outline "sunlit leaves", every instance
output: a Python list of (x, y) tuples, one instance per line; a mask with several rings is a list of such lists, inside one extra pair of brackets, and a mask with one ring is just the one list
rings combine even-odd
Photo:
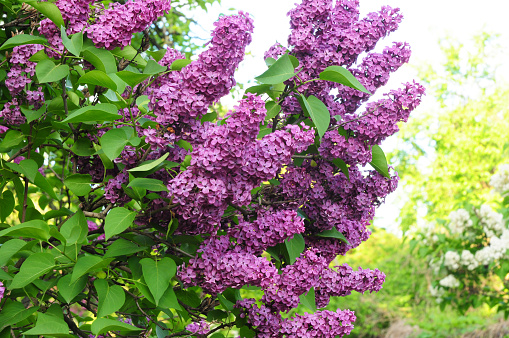
[(66, 77), (69, 73), (69, 66), (64, 64), (56, 65), (50, 60), (43, 60), (37, 63), (35, 70), (39, 84), (40, 83), (54, 82)]
[(328, 81), (336, 82), (355, 89), (368, 94), (372, 94), (348, 71), (348, 70), (340, 66), (329, 66), (323, 71), (319, 74), (320, 79)]
[(372, 160), (370, 164), (375, 170), (385, 177), (390, 178), (387, 161), (385, 155), (383, 151), (378, 145), (374, 145), (372, 148)]
[(294, 67), (290, 58), (288, 54), (285, 54), (278, 59), (275, 63), (271, 65), (269, 69), (255, 79), (262, 83), (267, 84), (277, 84), (285, 81), (291, 78), (295, 75)]
[(111, 210), (106, 217), (105, 222), (104, 228), (106, 240), (113, 236), (122, 232), (131, 226), (137, 214), (123, 207), (118, 207)]
[(320, 138), (321, 139), (327, 130), (330, 124), (330, 114), (326, 105), (319, 99), (312, 95), (307, 98), (302, 95), (300, 98), (302, 107), (309, 115), (316, 128), (317, 131)]

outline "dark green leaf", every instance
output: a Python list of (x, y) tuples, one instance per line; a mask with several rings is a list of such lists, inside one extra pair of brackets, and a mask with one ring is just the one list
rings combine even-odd
[(64, 184), (77, 196), (84, 196), (88, 194), (91, 190), (91, 179), (92, 181), (91, 175), (87, 174), (74, 174), (69, 176), (64, 180)]
[(293, 264), (296, 260), (301, 254), (304, 251), (305, 247), (305, 242), (303, 236), (300, 234), (295, 234), (292, 239), (288, 240), (288, 239), (284, 241), (286, 251), (285, 255), (289, 263), (289, 264)]
[(83, 256), (78, 259), (72, 273), (72, 277), (71, 278), (70, 283), (74, 283), (76, 281), (82, 276), (87, 273), (96, 271), (104, 268), (108, 266), (113, 259), (111, 258), (104, 259), (99, 256)]
[(52, 254), (48, 253), (35, 253), (30, 255), (21, 266), (20, 270), (15, 276), (9, 288), (10, 289), (15, 289), (24, 287), (32, 282), (36, 279), (45, 274), (55, 267), (54, 259)]
[(339, 158), (337, 158), (331, 161), (342, 171), (342, 172), (346, 177), (349, 181), (349, 168), (347, 164), (341, 159)]
[(93, 70), (88, 72), (84, 75), (79, 78), (78, 84), (88, 84), (100, 86), (105, 87), (111, 89), (116, 92), (117, 86), (115, 82), (105, 73), (99, 70)]
[(339, 239), (344, 242), (348, 244), (349, 244), (348, 240), (345, 237), (345, 236), (334, 227), (330, 230), (327, 230), (317, 234), (315, 235), (319, 237), (334, 238)]
[(192, 62), (191, 60), (183, 59), (178, 59), (174, 61), (173, 61), (171, 65), (170, 66), (170, 70), (175, 71), (181, 71), (181, 70)]
[(348, 71), (348, 70), (340, 66), (328, 66), (324, 71), (319, 74), (319, 78), (323, 80), (330, 81), (342, 84), (349, 87), (353, 88), (368, 94), (372, 94)]
[(265, 119), (266, 121), (271, 119), (278, 115), (282, 107), (275, 102), (273, 101), (267, 101), (265, 105), (267, 112)]
[(23, 107), (20, 107), (22, 112), (25, 116), (27, 120), (27, 123), (29, 123), (37, 119), (41, 116), (46, 112), (46, 107), (44, 104), (42, 107), (37, 110), (34, 110)]
[(37, 172), (35, 177), (34, 184), (50, 195), (50, 197), (54, 199), (58, 199), (53, 189), (53, 186), (49, 184), (46, 178), (39, 172)]
[(121, 238), (119, 238), (112, 243), (108, 248), (107, 253), (103, 256), (106, 258), (110, 257), (114, 257), (126, 255), (130, 255), (132, 254), (146, 249), (148, 247), (141, 247), (134, 243)]
[(0, 45), (0, 50), (2, 50), (12, 48), (17, 46), (33, 44), (42, 44), (47, 46), (48, 42), (44, 37), (25, 34), (21, 34), (10, 38), (1, 46)]
[(137, 188), (142, 188), (151, 191), (168, 191), (167, 187), (164, 184), (161, 180), (146, 178), (135, 178), (135, 179), (131, 181), (128, 185), (128, 187)]
[(294, 68), (291, 60), (288, 54), (285, 54), (278, 59), (270, 68), (261, 75), (255, 78), (257, 80), (262, 83), (267, 84), (276, 84), (281, 83), (291, 78), (295, 75)]
[(7, 305), (1, 310), (0, 323), (0, 328), (11, 325), (16, 324), (21, 322), (27, 318), (39, 309), (39, 306), (29, 307), (31, 308), (26, 309), (21, 302), (12, 302)]
[(107, 215), (105, 219), (104, 232), (105, 230), (105, 239), (107, 240), (113, 236), (122, 232), (131, 226), (137, 214), (123, 207), (118, 207), (111, 210)]
[(65, 119), (61, 122), (72, 123), (83, 122), (89, 124), (101, 123), (101, 122), (117, 120), (123, 117), (119, 114), (116, 106), (112, 104), (108, 103), (101, 103), (94, 106), (87, 106), (79, 109), (73, 112)]
[(112, 54), (119, 57), (132, 62), (135, 64), (143, 67), (147, 65), (147, 61), (141, 57), (136, 49), (130, 45), (128, 45), (122, 48), (118, 47), (117, 47), (111, 51)]
[(30, 159), (25, 159), (27, 160), (23, 160), (18, 164), (17, 164), (13, 162), (8, 163), (10, 162), (5, 163), (6, 166), (13, 170), (22, 174), (29, 179), (29, 181), (33, 183), (35, 180), (36, 175), (38, 171), (38, 166), (36, 162), (34, 160)]
[(140, 261), (141, 266), (142, 264), (143, 275), (152, 295), (153, 295), (156, 306), (159, 304), (159, 300), (163, 295), (170, 284), (171, 278), (175, 275), (176, 271), (176, 264), (170, 257), (165, 257), (158, 261), (149, 258), (145, 258)]
[(128, 170), (130, 172), (142, 172), (149, 171), (158, 166), (169, 156), (169, 152), (163, 155), (163, 156), (156, 160), (152, 161), (147, 161), (143, 163), (139, 166)]
[(129, 71), (124, 70), (117, 73), (115, 74), (130, 86), (133, 88), (138, 84), (151, 76), (148, 74), (144, 74), (136, 73)]
[(125, 293), (123, 289), (118, 285), (114, 285), (110, 286), (106, 280), (102, 279), (97, 279), (93, 282), (98, 295), (99, 300), (98, 304), (97, 317), (103, 317), (107, 315), (115, 312), (119, 310), (123, 305), (125, 301)]
[(315, 291), (313, 286), (306, 294), (299, 295), (300, 303), (303, 305), (314, 312), (315, 310), (316, 312), (317, 308), (315, 300)]
[(58, 291), (66, 303), (70, 304), (71, 302), (79, 293), (84, 291), (88, 278), (84, 277), (80, 278), (72, 283), (71, 282), (71, 276), (72, 275), (68, 274), (59, 279), (57, 285)]
[(50, 2), (39, 2), (32, 0), (30, 1), (26, 1), (29, 5), (33, 7), (49, 19), (55, 24), (57, 28), (65, 25), (62, 15), (58, 7), (54, 4)]
[(256, 332), (252, 330), (246, 326), (242, 326), (240, 329), (239, 333), (241, 338), (252, 338), (256, 337)]
[(24, 332), (24, 336), (29, 336), (31, 335), (49, 337), (75, 337), (69, 334), (69, 328), (64, 319), (47, 313), (42, 313), (38, 312), (37, 322), (34, 328)]
[(0, 246), (0, 266), (5, 266), (12, 256), (13, 256), (27, 244), (28, 243), (20, 239), (12, 239), (7, 241)]
[(75, 142), (71, 148), (71, 151), (75, 154), (79, 156), (90, 156), (96, 152), (94, 148), (92, 146), (90, 139), (86, 138), (79, 138), (79, 139), (75, 141)]
[(179, 289), (178, 288), (175, 292), (177, 296), (178, 299), (185, 304), (192, 307), (197, 308), (201, 305), (201, 300), (195, 292)]
[(22, 133), (18, 131), (10, 129), (11, 130), (8, 130), (4, 137), (2, 142), (0, 144), (0, 153), (4, 153), (19, 145), (24, 139), (24, 137)]
[(71, 245), (76, 243), (80, 244), (84, 242), (88, 234), (88, 227), (86, 219), (82, 210), (78, 209), (79, 210), (60, 227), (60, 232), (64, 237), (66, 241), (66, 245)]
[(117, 320), (106, 318), (98, 318), (93, 322), (91, 326), (91, 330), (94, 335), (97, 335), (111, 331), (130, 332), (142, 331), (143, 329), (128, 324)]
[(388, 170), (388, 166), (387, 162), (386, 157), (383, 151), (378, 145), (374, 145), (372, 148), (372, 160), (370, 164), (373, 168), (383, 176), (387, 178), (391, 178), (390, 177)]
[(320, 100), (311, 94), (307, 99), (301, 94), (301, 100), (303, 104), (302, 108), (308, 112), (317, 130), (318, 134), (321, 139), (328, 128), (330, 124), (330, 114), (326, 105)]
[(224, 309), (228, 311), (232, 311), (234, 307), (235, 303), (232, 302), (225, 297), (221, 294), (218, 294), (217, 297), (220, 303), (223, 307)]
[(60, 28), (61, 32), (62, 43), (69, 52), (78, 57), (79, 57), (80, 54), (83, 46), (83, 33), (81, 32), (74, 34), (70, 40), (68, 37), (65, 29), (62, 25)]
[[(15, 202), (14, 196), (12, 192), (8, 190), (5, 190), (0, 196), (0, 221), (3, 222), (12, 212), (14, 210)], [(3, 265), (1, 264), (0, 264), (1, 267)]]
[(45, 222), (41, 220), (34, 220), (25, 222), (0, 231), (0, 237), (6, 236), (17, 237), (24, 237), (38, 239), (43, 241), (47, 241), (50, 237), (49, 233), (50, 229), (49, 225)]
[(39, 83), (55, 82), (61, 79), (66, 77), (69, 73), (69, 66), (64, 64), (65, 65), (56, 65), (50, 60), (42, 60), (37, 64), (35, 69), (37, 77)]
[(92, 46), (87, 48), (83, 51), (83, 55), (84, 59), (91, 63), (95, 68), (107, 74), (111, 73), (115, 73), (117, 70), (115, 59), (111, 52), (104, 49), (99, 49)]

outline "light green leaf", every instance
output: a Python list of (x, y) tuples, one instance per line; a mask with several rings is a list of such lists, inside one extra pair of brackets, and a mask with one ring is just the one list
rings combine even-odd
[(87, 174), (74, 174), (69, 176), (64, 180), (64, 184), (77, 196), (84, 196), (88, 194), (91, 190), (91, 179), (92, 181), (91, 175)]
[(383, 176), (387, 178), (391, 178), (390, 177), (388, 170), (388, 166), (387, 162), (386, 157), (382, 149), (378, 145), (374, 145), (372, 148), (372, 160), (373, 161), (369, 162), (372, 167)]
[(178, 310), (182, 310), (182, 309), (179, 304), (175, 293), (171, 285), (166, 289), (166, 290), (159, 301), (159, 305), (157, 305), (161, 308), (166, 309), (172, 308)]
[(122, 128), (113, 128), (105, 133), (100, 139), (101, 146), (106, 156), (111, 160), (117, 158), (124, 149), (128, 143), (130, 138), (126, 133), (126, 131)]
[(104, 49), (100, 49), (90, 46), (83, 51), (83, 55), (84, 59), (91, 63), (95, 68), (107, 74), (111, 73), (115, 73), (117, 70), (115, 59), (113, 55), (110, 51)]
[(112, 243), (108, 248), (106, 253), (104, 256), (105, 258), (122, 256), (125, 255), (129, 255), (146, 249), (146, 246), (141, 247), (134, 243), (125, 239), (119, 238)]
[(13, 256), (27, 244), (28, 243), (20, 239), (12, 239), (7, 241), (0, 246), (0, 266), (5, 266), (12, 256)]
[(21, 302), (13, 302), (8, 304), (1, 310), (0, 323), (0, 328), (19, 323), (27, 318), (39, 309), (39, 306), (29, 307), (31, 308), (26, 309)]
[(161, 180), (146, 178), (134, 178), (128, 185), (128, 187), (137, 188), (141, 188), (146, 189), (152, 191), (168, 191), (167, 187), (164, 184)]
[(161, 50), (153, 51), (146, 51), (147, 55), (148, 54), (157, 61), (159, 61), (163, 58), (167, 51), (166, 49), (159, 49)]
[(122, 232), (131, 226), (136, 216), (136, 213), (122, 207), (118, 207), (111, 210), (108, 214), (105, 219), (104, 232), (105, 230), (105, 239), (107, 240), (113, 236)]
[(65, 47), (69, 52), (78, 57), (79, 57), (80, 54), (83, 46), (83, 33), (81, 32), (74, 34), (70, 40), (68, 37), (65, 29), (62, 25), (60, 28), (62, 41)]
[(0, 153), (4, 153), (19, 145), (24, 139), (24, 137), (22, 133), (18, 131), (10, 129), (11, 130), (8, 130), (0, 144)]
[(69, 334), (69, 328), (67, 324), (62, 317), (61, 317), (46, 313), (40, 313), (40, 311), (37, 315), (37, 322), (34, 328), (24, 332), (24, 336), (35, 335), (35, 336), (56, 337), (75, 337)]
[(288, 240), (288, 239), (284, 241), (286, 252), (285, 251), (285, 256), (289, 263), (292, 264), (296, 261), (296, 257), (297, 259), (305, 249), (305, 242), (303, 236), (300, 234), (295, 234), (292, 239)]
[(97, 335), (111, 331), (129, 332), (133, 332), (142, 331), (143, 329), (121, 322), (117, 320), (106, 318), (98, 318), (93, 322), (91, 326), (91, 330), (94, 335)]
[(33, 44), (37, 44), (48, 45), (48, 41), (44, 37), (25, 34), (21, 34), (10, 38), (1, 46), (0, 45), (0, 50), (9, 49), (17, 46)]
[(63, 65), (56, 65), (50, 60), (43, 60), (36, 64), (35, 68), (37, 77), (39, 83), (55, 82), (64, 78), (69, 74), (69, 66), (65, 64)]
[(167, 70), (167, 67), (162, 66), (153, 60), (149, 60), (143, 71), (144, 74), (154, 75), (158, 74)]
[(285, 54), (278, 59), (270, 68), (261, 75), (255, 78), (257, 80), (262, 83), (267, 84), (276, 84), (281, 83), (295, 76), (294, 68), (291, 60), (288, 54)]
[(45, 103), (42, 107), (37, 110), (34, 110), (23, 107), (24, 106), (20, 107), (22, 112), (25, 116), (27, 120), (27, 123), (29, 123), (37, 119), (41, 116), (46, 112), (46, 107)]
[(141, 266), (142, 264), (143, 275), (146, 282), (148, 286), (150, 291), (154, 298), (156, 306), (159, 304), (159, 300), (163, 295), (170, 284), (171, 278), (175, 275), (176, 271), (176, 264), (170, 257), (165, 257), (158, 261), (149, 258), (145, 258), (140, 261)]
[(130, 172), (142, 172), (149, 171), (154, 168), (161, 164), (169, 156), (169, 152), (163, 155), (163, 156), (156, 160), (151, 161), (147, 161), (142, 164), (140, 166), (127, 170)]
[(13, 170), (22, 174), (29, 179), (29, 181), (33, 183), (35, 180), (36, 175), (38, 171), (38, 168), (37, 163), (33, 160), (31, 159), (21, 160), (20, 164), (17, 164), (13, 162), (8, 163), (10, 162), (5, 163), (6, 166)]
[(30, 255), (21, 266), (20, 270), (15, 276), (9, 288), (10, 289), (15, 289), (24, 287), (32, 282), (36, 279), (45, 274), (54, 268), (55, 266), (53, 255), (49, 253), (35, 253)]
[(39, 62), (42, 60), (46, 59), (50, 59), (49, 58), (45, 52), (45, 51), (46, 50), (42, 49), (40, 50), (34, 54), (29, 58), (29, 61), (38, 63)]
[(178, 59), (174, 61), (173, 61), (171, 65), (170, 66), (170, 70), (175, 71), (181, 71), (181, 70), (192, 62), (191, 60), (183, 59)]
[(71, 279), (69, 283), (73, 283), (76, 281), (82, 276), (87, 273), (96, 271), (104, 268), (108, 266), (113, 259), (111, 258), (104, 259), (99, 256), (83, 256), (78, 259), (73, 270)]
[(85, 277), (80, 278), (72, 283), (71, 284), (71, 279), (72, 275), (68, 274), (59, 279), (57, 285), (58, 291), (66, 303), (70, 304), (71, 302), (79, 293), (84, 291), (87, 282), (87, 278)]
[(372, 94), (348, 71), (348, 70), (340, 66), (329, 66), (323, 71), (319, 74), (319, 78), (323, 80), (329, 81), (342, 84), (349, 87), (353, 88), (368, 94)]
[(130, 71), (122, 70), (124, 71), (117, 72), (116, 75), (129, 85), (132, 89), (133, 88), (138, 84), (151, 76), (148, 74), (135, 73)]
[(139, 66), (143, 67), (147, 65), (147, 61), (142, 57), (139, 54), (137, 50), (130, 45), (128, 45), (122, 48), (118, 47), (117, 47), (111, 51), (112, 54), (118, 57), (123, 59), (128, 60)]
[(93, 70), (88, 72), (84, 75), (79, 78), (78, 84), (88, 84), (100, 86), (105, 87), (111, 89), (116, 92), (117, 86), (115, 82), (105, 73), (99, 70)]
[(88, 226), (83, 212), (80, 208), (79, 210), (60, 227), (60, 232), (64, 237), (66, 241), (66, 245), (79, 244), (84, 242), (88, 234)]
[(315, 310), (316, 312), (317, 308), (315, 300), (315, 291), (313, 286), (306, 294), (299, 295), (300, 303), (303, 305), (314, 312)]
[(350, 244), (349, 243), (345, 236), (334, 227), (335, 228), (329, 229), (331, 230), (326, 230), (320, 233), (316, 234), (316, 236), (321, 237), (330, 238), (334, 238), (339, 239), (344, 242), (348, 244)]
[(265, 105), (267, 112), (265, 119), (266, 121), (271, 119), (278, 115), (282, 107), (275, 102), (273, 101), (267, 101)]
[(125, 293), (123, 289), (119, 285), (115, 285), (109, 286), (107, 281), (103, 279), (97, 279), (94, 281), (94, 285), (97, 291), (99, 300), (98, 305), (97, 317), (103, 317), (119, 310), (123, 305), (125, 301)]
[(41, 220), (30, 220), (32, 221), (25, 222), (0, 231), (0, 237), (6, 236), (17, 237), (24, 237), (38, 239), (43, 241), (47, 241), (50, 237), (49, 233), (50, 229), (49, 225), (45, 222)]
[(61, 122), (72, 123), (83, 122), (89, 124), (101, 123), (101, 122), (117, 120), (123, 117), (119, 114), (116, 106), (112, 104), (108, 103), (101, 103), (94, 106), (87, 106), (79, 109), (73, 112), (65, 119)]
[(318, 134), (321, 139), (328, 128), (330, 124), (330, 114), (326, 105), (320, 100), (311, 94), (307, 99), (302, 95), (301, 96), (302, 108), (308, 112), (317, 130)]
[(39, 2), (31, 0), (32, 1), (26, 1), (26, 3), (33, 7), (49, 19), (55, 24), (57, 28), (65, 25), (62, 15), (58, 7), (54, 4), (50, 2)]
[(37, 172), (35, 177), (34, 184), (40, 188), (47, 193), (50, 197), (54, 199), (58, 199), (53, 189), (53, 186), (49, 184), (46, 178), (39, 172)]

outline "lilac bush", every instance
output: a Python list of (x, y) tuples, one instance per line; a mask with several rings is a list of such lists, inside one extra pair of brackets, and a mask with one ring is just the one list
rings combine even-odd
[(380, 145), (419, 104), (425, 88), (412, 81), (386, 93), (379, 101), (369, 101), (370, 96), (387, 83), (390, 75), (410, 59), (410, 47), (398, 41), (378, 52), (372, 51), (380, 40), (396, 30), (403, 17), (398, 10), (388, 7), (359, 19), (358, 1), (304, 0), (288, 13), (292, 30), (287, 47), (276, 43), (265, 55), (268, 70), (255, 78), (259, 84), (247, 89), (242, 99), (225, 115), (218, 115), (213, 106), (236, 86), (234, 75), (251, 40), (254, 24), (248, 13), (220, 17), (204, 50), (192, 60), (176, 49), (153, 50), (147, 32), (156, 18), (171, 10), (167, 0), (138, 0), (125, 3), (59, 0), (52, 3), (30, 3), (44, 16), (27, 16), (35, 29), (7, 40), (0, 48), (11, 51), (3, 62), (6, 91), (1, 91), (0, 132), (1, 167), (0, 262), (6, 263), (0, 274), (1, 305), (7, 313), (25, 313), (23, 320), (0, 319), (0, 330), (8, 330), (17, 336), (24, 335), (127, 336), (337, 337), (350, 334), (355, 324), (355, 309), (327, 309), (330, 298), (380, 290), (387, 276), (377, 269), (352, 268), (338, 258), (370, 238), (369, 226), (377, 208), (397, 186), (398, 174), (388, 165)]

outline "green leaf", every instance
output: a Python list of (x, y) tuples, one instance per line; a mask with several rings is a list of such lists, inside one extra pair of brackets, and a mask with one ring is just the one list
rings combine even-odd
[(65, 28), (62, 26), (60, 26), (62, 42), (65, 47), (69, 52), (78, 57), (79, 57), (83, 46), (83, 33), (81, 32), (74, 34), (73, 35), (71, 39), (68, 38)]
[(117, 72), (116, 75), (129, 85), (132, 89), (133, 88), (138, 84), (151, 76), (148, 74), (142, 74), (124, 70), (123, 71)]
[(132, 62), (139, 66), (143, 67), (147, 65), (147, 61), (140, 56), (137, 50), (130, 45), (128, 45), (122, 48), (118, 47), (117, 47), (111, 51), (112, 54), (118, 57)]
[(269, 57), (265, 59), (265, 62), (267, 66), (268, 67), (272, 66), (276, 61), (276, 59), (272, 57)]
[(159, 49), (161, 50), (153, 51), (146, 51), (147, 55), (148, 54), (157, 61), (159, 61), (163, 58), (167, 51), (166, 49)]
[(267, 84), (276, 84), (281, 83), (291, 78), (295, 75), (294, 68), (290, 58), (288, 54), (285, 54), (278, 59), (270, 68), (261, 75), (255, 78), (257, 80), (262, 83)]
[(162, 66), (153, 60), (149, 60), (143, 71), (143, 74), (155, 75), (165, 71), (167, 70), (167, 67)]
[(141, 247), (136, 244), (124, 239), (120, 238), (112, 243), (108, 248), (107, 252), (104, 256), (105, 258), (122, 256), (125, 255), (130, 255), (137, 252), (144, 250), (148, 247), (144, 247), (146, 246)]
[(192, 307), (197, 308), (201, 305), (201, 300), (195, 292), (186, 290), (178, 289), (174, 290), (179, 300), (185, 304)]
[(57, 28), (65, 25), (62, 15), (58, 7), (54, 4), (50, 2), (25, 1), (26, 3), (33, 7), (49, 19), (55, 24)]
[(106, 318), (98, 318), (93, 322), (91, 326), (91, 330), (94, 335), (97, 335), (111, 331), (129, 332), (133, 332), (142, 331), (143, 329), (134, 326), (117, 320)]
[(50, 229), (49, 225), (45, 222), (41, 220), (34, 220), (25, 222), (0, 231), (0, 237), (6, 236), (17, 237), (24, 237), (38, 239), (43, 241), (47, 241), (50, 237), (49, 233)]
[(71, 283), (71, 279), (72, 275), (68, 274), (59, 279), (57, 285), (58, 291), (66, 303), (70, 304), (75, 297), (85, 289), (88, 278), (84, 277), (80, 278), (77, 280)]
[(102, 269), (108, 266), (113, 259), (111, 258), (104, 259), (99, 256), (83, 256), (78, 259), (73, 270), (71, 279), (69, 283), (73, 283), (76, 281), (82, 276), (87, 273)]
[(191, 60), (183, 59), (178, 59), (174, 61), (173, 61), (171, 65), (170, 66), (170, 70), (175, 71), (181, 71), (181, 70), (192, 62)]
[(212, 111), (212, 112), (206, 114), (202, 116), (202, 118), (200, 120), (202, 124), (205, 122), (212, 122), (212, 123), (217, 120), (217, 113), (216, 111)]
[(156, 261), (150, 258), (145, 258), (140, 261), (141, 266), (142, 264), (143, 275), (148, 287), (154, 298), (156, 306), (159, 304), (159, 300), (163, 295), (170, 284), (171, 278), (175, 275), (176, 271), (176, 264), (170, 257), (165, 257), (160, 260)]
[(315, 310), (316, 312), (317, 308), (315, 300), (315, 291), (313, 286), (306, 294), (299, 295), (300, 303), (303, 305), (314, 312)]
[[(15, 202), (14, 196), (12, 192), (8, 190), (5, 190), (0, 196), (0, 221), (3, 222), (12, 212), (14, 210)], [(4, 266), (1, 263), (0, 266)]]
[(123, 207), (118, 207), (111, 210), (108, 214), (105, 219), (104, 232), (105, 230), (105, 239), (107, 240), (113, 236), (122, 232), (131, 226), (137, 214)]
[(48, 41), (44, 37), (25, 34), (21, 34), (10, 38), (1, 46), (0, 45), (0, 50), (9, 49), (17, 46), (33, 44), (37, 44), (48, 45)]
[(169, 156), (169, 152), (163, 155), (163, 156), (156, 160), (151, 161), (147, 161), (143, 163), (139, 166), (128, 170), (130, 172), (144, 172), (149, 171), (154, 168), (160, 165)]
[(4, 137), (2, 142), (0, 144), (0, 153), (4, 153), (19, 145), (24, 139), (24, 137), (22, 133), (18, 131), (10, 129), (11, 130), (8, 130)]
[(34, 54), (29, 58), (29, 61), (38, 63), (39, 62), (42, 60), (46, 59), (50, 59), (49, 58), (46, 54), (44, 50), (45, 49), (42, 49), (40, 50)]
[(252, 338), (256, 337), (256, 332), (251, 329), (250, 328), (246, 326), (242, 326), (240, 329), (239, 333), (241, 338)]
[(174, 291), (171, 285), (166, 289), (166, 290), (163, 295), (159, 301), (159, 305), (158, 306), (163, 309), (167, 309), (172, 308), (178, 310), (182, 310), (182, 309), (179, 304), (178, 300)]
[(69, 176), (64, 180), (64, 184), (77, 196), (84, 196), (88, 194), (91, 190), (91, 179), (92, 181), (91, 175), (87, 174), (74, 174)]
[(110, 51), (104, 49), (100, 49), (90, 46), (83, 51), (83, 55), (84, 59), (91, 63), (95, 68), (107, 74), (117, 72), (117, 69), (115, 59), (113, 55)]
[(123, 118), (118, 113), (118, 109), (114, 104), (106, 103), (101, 103), (94, 106), (87, 106), (79, 109), (73, 112), (65, 119), (61, 122), (69, 123), (73, 123), (82, 122), (89, 124), (101, 123), (107, 121), (111, 121)]
[(53, 337), (75, 337), (69, 334), (69, 328), (63, 317), (61, 318), (54, 315), (39, 312), (37, 315), (37, 322), (34, 328), (24, 332), (23, 333), (24, 336), (34, 335), (38, 336)]
[(76, 213), (64, 223), (62, 225), (59, 232), (63, 235), (66, 240), (66, 245), (71, 245), (76, 243), (80, 244), (84, 242), (88, 234), (88, 227), (86, 219), (82, 210), (78, 209)]
[(79, 156), (90, 156), (96, 152), (94, 148), (92, 146), (90, 139), (86, 138), (78, 138), (73, 145), (70, 150), (75, 154)]
[(335, 165), (341, 170), (348, 180), (350, 180), (349, 175), (349, 168), (347, 164), (341, 159), (339, 158), (335, 158), (337, 159), (332, 160), (333, 164)]
[(343, 67), (339, 66), (329, 66), (323, 71), (319, 74), (319, 78), (323, 80), (329, 81), (342, 84), (351, 88), (353, 88), (365, 93), (371, 94), (348, 70)]
[(293, 264), (296, 260), (301, 254), (304, 251), (305, 247), (305, 242), (303, 236), (300, 234), (295, 234), (292, 239), (288, 240), (288, 239), (284, 241), (285, 248), (286, 250), (285, 254), (286, 258), (290, 264)]
[(390, 177), (388, 170), (388, 166), (385, 154), (384, 153), (380, 146), (376, 145), (375, 144), (372, 148), (372, 160), (373, 161), (369, 162), (372, 167), (383, 176), (387, 178), (391, 178)]
[(35, 68), (37, 77), (39, 83), (55, 82), (64, 78), (69, 74), (69, 66), (65, 64), (63, 65), (56, 65), (50, 60), (43, 60), (36, 64)]
[(278, 115), (282, 107), (275, 102), (273, 101), (267, 101), (265, 105), (267, 112), (265, 119), (266, 121), (271, 119)]
[(311, 94), (307, 99), (301, 94), (301, 100), (303, 104), (302, 108), (308, 112), (317, 130), (318, 134), (321, 139), (328, 128), (330, 124), (330, 114), (326, 105), (320, 100)]
[(43, 105), (42, 107), (37, 110), (34, 110), (23, 107), (20, 107), (22, 112), (25, 116), (27, 120), (27, 123), (29, 123), (37, 119), (41, 116), (46, 112), (46, 105)]
[(232, 311), (234, 307), (235, 303), (232, 302), (225, 297), (221, 294), (218, 294), (217, 297), (220, 303), (223, 307), (224, 309), (228, 311)]
[(164, 184), (161, 180), (146, 178), (135, 178), (129, 183), (127, 187), (135, 188), (141, 188), (146, 189), (152, 191), (168, 191), (167, 187)]
[(35, 253), (30, 255), (21, 266), (20, 270), (15, 276), (9, 288), (10, 289), (15, 289), (24, 287), (32, 282), (36, 279), (45, 274), (54, 268), (55, 264), (53, 255), (49, 253)]
[(115, 91), (117, 90), (117, 86), (115, 82), (105, 73), (99, 70), (91, 70), (84, 75), (79, 78), (78, 84), (88, 84), (105, 87)]
[(125, 293), (123, 289), (119, 285), (115, 285), (109, 286), (107, 281), (103, 279), (97, 279), (94, 281), (94, 285), (97, 291), (99, 300), (98, 305), (97, 317), (103, 317), (117, 311), (124, 305), (125, 299)]
[(23, 247), (28, 243), (20, 239), (12, 239), (3, 243), (0, 247), (0, 266), (5, 266), (12, 256), (13, 256), (23, 248)]
[(126, 133), (126, 131), (122, 128), (113, 128), (105, 133), (100, 139), (101, 146), (106, 156), (111, 160), (117, 158), (124, 149), (128, 143), (130, 138)]
[(6, 166), (13, 170), (22, 174), (29, 179), (29, 181), (33, 183), (35, 180), (36, 175), (38, 172), (38, 167), (37, 163), (33, 160), (31, 159), (21, 160), (20, 164), (17, 164), (13, 162), (7, 163), (5, 163)]
[(30, 316), (39, 309), (39, 306), (29, 307), (31, 308), (26, 309), (21, 302), (13, 302), (8, 304), (1, 310), (0, 323), (0, 328), (15, 324), (20, 323), (24, 320)]
[(37, 172), (35, 177), (34, 184), (40, 188), (47, 193), (52, 198), (56, 200), (58, 198), (55, 193), (53, 189), (53, 186), (49, 184), (46, 178), (39, 172)]
[(319, 233), (315, 235), (319, 237), (334, 238), (339, 239), (344, 242), (348, 244), (350, 244), (349, 243), (345, 236), (334, 227), (335, 228), (329, 229), (331, 230), (326, 230), (320, 233)]

